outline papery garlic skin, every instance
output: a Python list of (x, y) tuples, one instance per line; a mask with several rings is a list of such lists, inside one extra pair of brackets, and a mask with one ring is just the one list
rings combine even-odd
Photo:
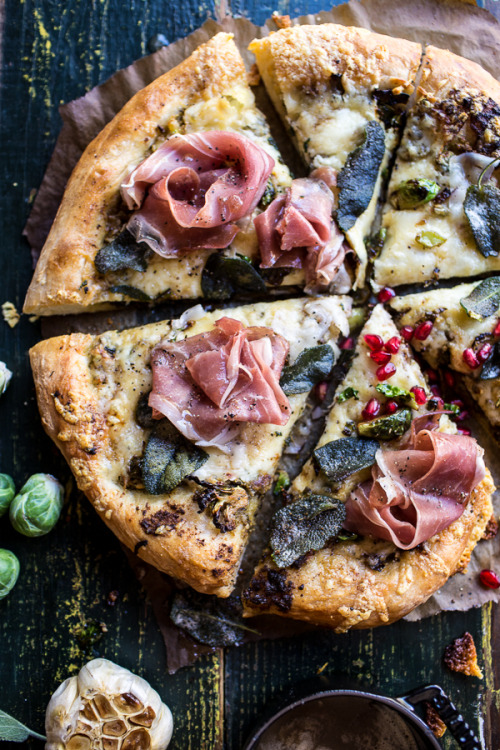
[(47, 737), (46, 750), (133, 750), (166, 750), (172, 736), (173, 724), (171, 712), (147, 681), (106, 659), (94, 659), (84, 666), (77, 676), (66, 679), (54, 693), (47, 707), (45, 724)]

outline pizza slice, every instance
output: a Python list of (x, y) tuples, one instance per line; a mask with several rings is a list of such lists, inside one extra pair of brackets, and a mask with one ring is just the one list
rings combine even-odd
[(230, 595), (261, 494), (269, 488), (277, 462), (293, 427), (303, 411), (311, 387), (328, 375), (338, 354), (337, 339), (349, 333), (350, 297), (326, 296), (251, 305), (207, 313), (198, 304), (179, 318), (124, 331), (111, 331), (99, 335), (71, 334), (39, 342), (30, 353), (40, 412), (45, 429), (66, 458), (78, 484), (102, 518), (123, 543), (143, 559), (199, 591), (224, 596)]
[(390, 286), (443, 278), (474, 276), (500, 269), (500, 231), (497, 217), (500, 209), (499, 171), (500, 143), (500, 83), (477, 64), (441, 49), (428, 47), (425, 56), (415, 102), (408, 113), (407, 122), (390, 181), (382, 223), (384, 236), (383, 248), (374, 266), (374, 277), (377, 284)]
[(492, 513), (491, 496), (494, 486), (482, 459), (483, 451), (472, 437), (457, 434), (456, 426), (443, 411), (430, 411), (428, 386), (406, 343), (402, 341), (388, 312), (380, 305), (376, 307), (360, 334), (350, 371), (339, 386), (323, 434), (312, 456), (291, 486), (290, 502), (275, 514), (271, 525), (270, 550), (259, 564), (243, 597), (247, 616), (268, 612), (342, 630), (387, 624), (403, 616), (424, 601), (452, 575), (465, 566)]
[(288, 127), (306, 164), (334, 186), (337, 196), (336, 219), (354, 252), (357, 265), (356, 285), (363, 286), (367, 262), (365, 241), (373, 222), (382, 181), (381, 176), (398, 141), (400, 120), (411, 92), (421, 57), (421, 46), (409, 41), (380, 35), (361, 28), (329, 24), (305, 25), (284, 29), (251, 43), (250, 49), (255, 53), (258, 67), (275, 107)]
[[(190, 57), (137, 93), (85, 150), (70, 179), (60, 207), (39, 260), (25, 302), (24, 311), (36, 315), (65, 314), (108, 307), (112, 303), (135, 300), (152, 301), (196, 298), (225, 299), (234, 291), (265, 295), (267, 283), (251, 261), (259, 262), (258, 244), (253, 217), (291, 184), (291, 177), (272, 139), (265, 117), (256, 107), (243, 61), (229, 33), (220, 33), (199, 47)], [(304, 284), (304, 273), (296, 262), (292, 269), (282, 270), (269, 282), (281, 284)]]
[[(432, 368), (448, 368), (460, 374), (460, 379), (477, 402), (497, 432), (500, 428), (500, 277), (490, 277), (479, 282), (469, 283), (446, 289), (440, 289), (394, 298), (390, 304), (396, 315), (397, 324), (413, 348), (421, 354)], [(449, 369), (444, 376), (448, 391), (452, 392), (456, 381)]]

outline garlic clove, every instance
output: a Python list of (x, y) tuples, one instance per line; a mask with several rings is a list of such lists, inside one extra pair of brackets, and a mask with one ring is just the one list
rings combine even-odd
[(94, 659), (82, 668), (77, 676), (67, 679), (54, 693), (47, 707), (46, 718), (47, 750), (165, 750), (171, 738), (173, 727), (171, 712), (147, 681), (106, 659)]

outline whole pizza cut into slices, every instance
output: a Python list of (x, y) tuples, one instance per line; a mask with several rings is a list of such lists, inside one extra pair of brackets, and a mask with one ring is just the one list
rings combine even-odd
[(45, 428), (67, 460), (79, 486), (120, 541), (150, 563), (201, 592), (229, 596), (261, 495), (270, 487), (277, 462), (314, 384), (327, 378), (339, 352), (336, 341), (349, 333), (350, 297), (332, 296), (263, 303), (207, 313), (198, 305), (178, 319), (119, 332), (111, 331), (100, 335), (74, 334), (41, 341), (30, 352), (40, 412)]
[(425, 54), (415, 102), (411, 107), (391, 178), (382, 223), (385, 238), (381, 254), (375, 262), (375, 281), (380, 284), (395, 285), (425, 281), (431, 279), (473, 276), (500, 269), (500, 231), (498, 219), (500, 208), (499, 172), (500, 142), (500, 83), (477, 64), (444, 50), (428, 47)]
[(405, 109), (421, 59), (421, 46), (409, 41), (376, 34), (365, 29), (329, 24), (290, 27), (253, 41), (249, 48), (255, 53), (260, 73), (275, 106), (291, 133), (306, 164), (336, 188), (336, 224), (345, 234), (354, 253), (357, 266), (356, 284), (363, 286), (367, 262), (365, 239), (370, 233), (381, 188), (381, 176), (398, 141), (401, 115)]
[(362, 330), (347, 377), (339, 386), (322, 436), (312, 456), (293, 483), (287, 504), (275, 514), (271, 525), (270, 550), (258, 566), (243, 597), (246, 616), (269, 612), (343, 630), (387, 624), (407, 614), (445, 583), (452, 574), (465, 567), (492, 514), (491, 493), (495, 489), (483, 459), (483, 451), (472, 437), (460, 434), (446, 412), (430, 408), (431, 395), (418, 366), (386, 310), (378, 305)]
[[(490, 277), (479, 282), (463, 284), (447, 289), (440, 289), (394, 298), (391, 302), (391, 307), (396, 313), (396, 321), (404, 336), (432, 367), (441, 370), (450, 368), (460, 374), (460, 379), (485, 413), (498, 433), (500, 426), (500, 277)], [(447, 378), (452, 389), (455, 381), (448, 371)]]

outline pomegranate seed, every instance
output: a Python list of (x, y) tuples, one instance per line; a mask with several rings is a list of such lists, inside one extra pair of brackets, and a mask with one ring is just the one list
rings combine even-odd
[(457, 433), (461, 435), (468, 436), (472, 435), (471, 434), (471, 432), (469, 429), (461, 428), (462, 429), (457, 429)]
[(426, 375), (428, 380), (432, 383), (436, 383), (438, 380), (438, 376), (436, 371), (430, 368), (426, 370)]
[(446, 383), (450, 388), (454, 387), (455, 383), (455, 379), (453, 373), (448, 370), (444, 372), (444, 379)]
[(431, 332), (433, 328), (433, 322), (428, 320), (421, 323), (416, 327), (414, 333), (414, 337), (418, 340), (423, 341), (427, 339)]
[(499, 320), (496, 325), (493, 331), (494, 336), (500, 336), (500, 320)]
[(485, 587), (495, 589), (500, 588), (500, 580), (494, 571), (489, 569), (485, 569), (480, 572), (479, 577), (481, 582)]
[(399, 406), (397, 402), (393, 400), (390, 400), (386, 402), (385, 406), (385, 410), (387, 414), (392, 414), (396, 412), (398, 410)]
[(433, 396), (438, 397), (436, 398), (441, 398), (441, 392), (439, 386), (435, 384), (434, 384), (430, 386), (430, 390)]
[(454, 418), (457, 422), (461, 422), (465, 420), (469, 415), (468, 411), (464, 410), (454, 416)]
[(322, 381), (316, 385), (316, 394), (318, 399), (322, 401), (325, 399), (327, 393), (328, 387), (328, 382), (324, 381)]
[(367, 334), (364, 336), (364, 340), (370, 350), (374, 352), (382, 349), (384, 344), (383, 340), (380, 336), (371, 334)]
[(362, 415), (364, 419), (371, 419), (375, 417), (379, 414), (381, 407), (380, 402), (376, 398), (372, 398), (366, 405), (362, 411)]
[(398, 353), (401, 343), (401, 338), (394, 336), (387, 341), (384, 345), (384, 349), (392, 354)]
[(473, 349), (468, 348), (463, 351), (463, 359), (464, 361), (470, 369), (474, 369), (479, 368), (480, 364)]
[(376, 376), (378, 380), (383, 381), (387, 380), (394, 375), (396, 371), (396, 367), (392, 362), (388, 362), (388, 363), (381, 366), (377, 368), (376, 372)]
[(413, 386), (410, 390), (413, 394), (417, 405), (424, 405), (427, 401), (427, 396), (424, 389), (418, 386)]
[(385, 287), (378, 293), (377, 297), (378, 301), (383, 304), (387, 302), (392, 298), (395, 297), (395, 291), (389, 287)]
[(354, 339), (351, 337), (347, 337), (340, 345), (340, 349), (345, 350), (350, 350), (354, 348)]
[(414, 334), (414, 330), (413, 327), (409, 326), (403, 326), (400, 330), (400, 332), (405, 341), (409, 342), (412, 338)]
[(391, 353), (384, 351), (375, 351), (370, 353), (370, 357), (379, 365), (384, 365), (389, 362), (391, 358)]
[(480, 364), (484, 364), (490, 356), (493, 348), (490, 343), (485, 343), (477, 352), (476, 356)]

